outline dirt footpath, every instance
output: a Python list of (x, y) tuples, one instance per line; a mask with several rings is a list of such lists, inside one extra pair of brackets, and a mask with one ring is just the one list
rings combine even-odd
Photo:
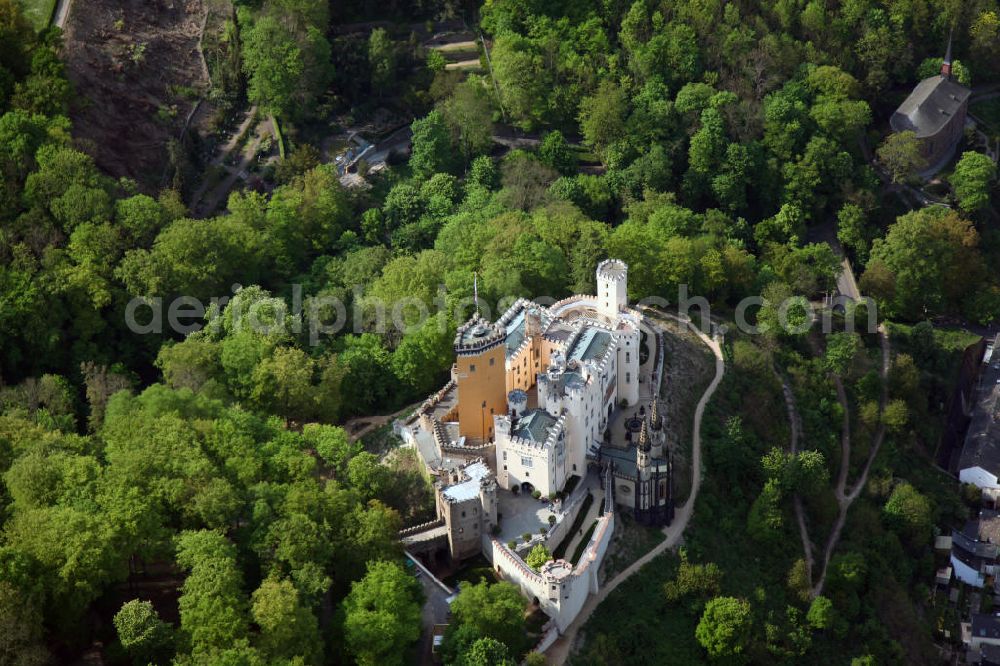
[(76, 0), (66, 23), (63, 56), (78, 99), (71, 112), (75, 136), (82, 148), (94, 156), (98, 165), (114, 177), (127, 176), (136, 179), (144, 189), (154, 191), (160, 188), (168, 159), (167, 146), (170, 139), (177, 137), (201, 90), (209, 85), (198, 47), (204, 16), (203, 0)]

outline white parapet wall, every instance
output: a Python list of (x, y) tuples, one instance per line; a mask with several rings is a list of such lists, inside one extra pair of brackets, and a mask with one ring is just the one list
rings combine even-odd
[(593, 534), (579, 562), (575, 567), (565, 560), (550, 561), (543, 566), (540, 572), (535, 572), (514, 552), (495, 539), (491, 540), (487, 554), (496, 570), (508, 581), (518, 586), (526, 598), (538, 601), (540, 607), (554, 622), (560, 634), (564, 632), (581, 610), (588, 596), (598, 590), (598, 571), (614, 531), (614, 513), (609, 511), (599, 518)]

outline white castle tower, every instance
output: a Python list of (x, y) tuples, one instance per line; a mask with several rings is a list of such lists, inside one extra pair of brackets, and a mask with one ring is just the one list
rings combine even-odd
[(611, 318), (616, 318), (621, 309), (627, 305), (627, 279), (628, 267), (623, 261), (616, 259), (608, 259), (599, 264), (596, 272), (598, 308), (601, 313)]
[[(599, 264), (596, 271), (597, 292), (597, 308), (600, 313), (617, 323), (622, 317), (631, 317), (625, 311), (628, 305), (627, 283), (628, 267), (626, 263), (618, 259), (606, 259)], [(617, 377), (618, 398), (631, 406), (637, 403), (639, 395), (639, 348), (640, 336), (637, 326), (623, 327), (616, 326), (613, 334), (618, 342)]]

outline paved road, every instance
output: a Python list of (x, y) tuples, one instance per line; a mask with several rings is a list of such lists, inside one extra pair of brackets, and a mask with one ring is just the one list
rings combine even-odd
[(644, 566), (667, 550), (678, 544), (691, 518), (699, 489), (702, 475), (701, 454), (701, 426), (705, 409), (724, 376), (725, 364), (719, 338), (708, 336), (688, 322), (670, 314), (658, 313), (659, 315), (687, 325), (712, 351), (716, 358), (716, 369), (714, 378), (698, 402), (694, 417), (692, 456), (692, 468), (698, 472), (693, 474), (690, 495), (686, 503), (677, 510), (672, 524), (662, 530), (667, 537), (657, 546), (620, 573), (600, 589), (598, 593), (589, 597), (578, 615), (563, 634), (545, 653), (550, 664), (563, 664), (568, 658), (578, 631), (584, 625), (598, 605), (615, 589)]
[(64, 29), (67, 18), (72, 4), (72, 0), (58, 0), (54, 14), (52, 24), (62, 29)]
[(420, 652), (421, 664), (428, 666), (433, 663), (431, 648), (433, 627), (437, 624), (446, 624), (448, 620), (449, 605), (446, 600), (449, 594), (444, 592), (441, 587), (434, 583), (427, 575), (419, 576), (425, 596), (425, 602), (422, 609), (422, 629), (420, 645)]

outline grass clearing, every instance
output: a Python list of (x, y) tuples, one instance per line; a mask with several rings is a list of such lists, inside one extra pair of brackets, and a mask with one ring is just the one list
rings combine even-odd
[(666, 538), (661, 529), (642, 526), (636, 523), (632, 515), (626, 511), (618, 511), (615, 516), (616, 525), (615, 532), (602, 566), (603, 581), (611, 580), (617, 574), (651, 550)]
[(40, 31), (48, 27), (52, 19), (56, 5), (56, 0), (20, 0), (20, 2), (24, 15), (36, 30)]

